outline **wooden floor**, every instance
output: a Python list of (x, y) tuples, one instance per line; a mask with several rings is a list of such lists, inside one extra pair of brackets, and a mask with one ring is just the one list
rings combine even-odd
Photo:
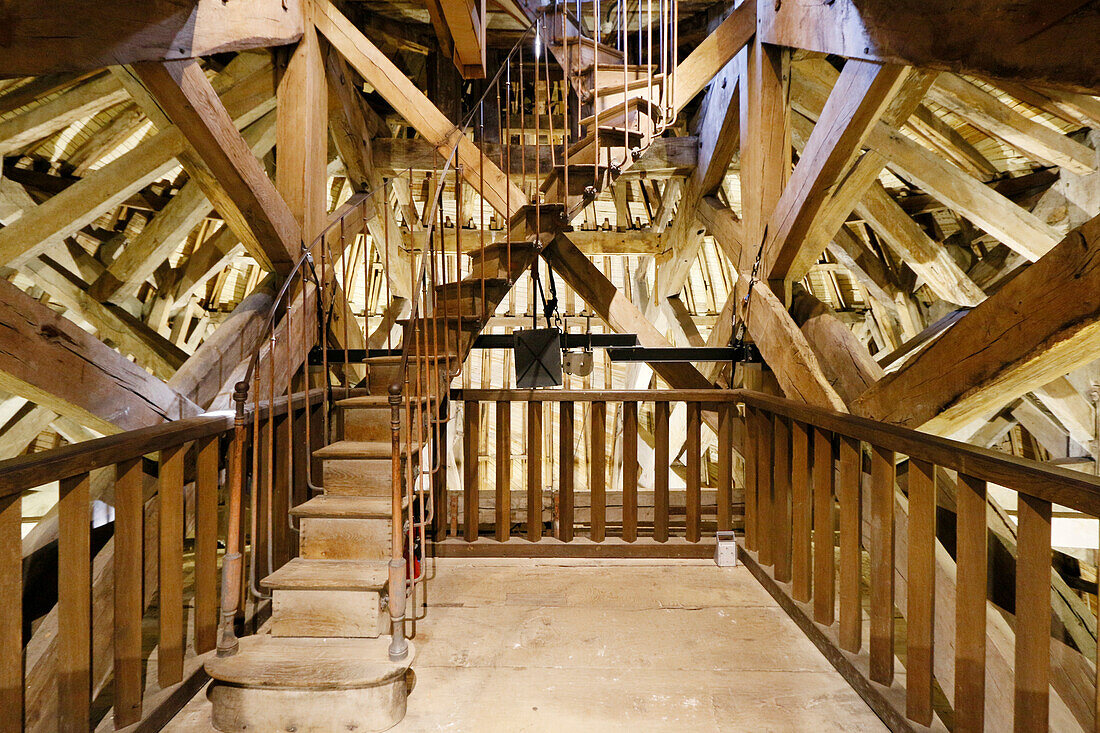
[[(483, 560), (437, 559), (429, 586), (428, 617), (419, 622), (416, 637), (418, 652), (407, 717), (393, 731), (678, 731), (886, 731), (884, 726), (744, 569), (718, 569), (712, 561)], [(167, 729), (171, 731), (209, 731), (209, 706), (201, 693)]]

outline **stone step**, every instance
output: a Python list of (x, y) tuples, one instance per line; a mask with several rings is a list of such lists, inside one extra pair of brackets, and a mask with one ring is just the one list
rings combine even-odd
[(358, 731), (383, 731), (393, 726), (405, 716), (407, 688), (405, 676), (415, 654), (411, 644), (408, 656), (400, 662), (390, 662), (387, 653), (389, 637), (369, 639), (331, 639), (283, 638), (264, 634), (241, 638), (239, 652), (231, 657), (211, 657), (204, 666), (213, 681), (207, 693), (213, 705), (212, 724), (220, 731), (235, 733), (258, 731)]
[(261, 585), (272, 590), (272, 609), (271, 634), (277, 637), (376, 637), (389, 631), (389, 615), (383, 612), (381, 601), (388, 579), (387, 560), (354, 561), (295, 558), (278, 570), (261, 581)]

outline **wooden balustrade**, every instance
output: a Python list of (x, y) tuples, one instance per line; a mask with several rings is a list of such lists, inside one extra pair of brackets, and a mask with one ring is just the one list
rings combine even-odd
[[(453, 390), (452, 403), (463, 405), (463, 468), (461, 542), (492, 547), (495, 541), (524, 552), (524, 542), (554, 547), (580, 539), (597, 544), (634, 545), (640, 554), (657, 544), (673, 543), (654, 554), (683, 554), (700, 556), (712, 553), (712, 545), (702, 541), (716, 529), (731, 529), (741, 506), (734, 503), (733, 460), (737, 396), (728, 390), (662, 391), (478, 390)], [(670, 444), (672, 407), (684, 405), (682, 488), (670, 496), (671, 461), (682, 446)], [(717, 479), (710, 487), (703, 474), (703, 422), (711, 423), (718, 452)], [(646, 478), (652, 482), (652, 491), (639, 491), (639, 441), (644, 434), (651, 436), (655, 468)], [(495, 413), (495, 450), (481, 450), (483, 409), (491, 404)], [(526, 415), (522, 449), (513, 452), (513, 415)], [(526, 484), (513, 494), (513, 459), (526, 461)], [(593, 457), (583, 478), (575, 476), (577, 451)], [(544, 426), (552, 425), (556, 455), (544, 455)], [(614, 445), (620, 445), (621, 468), (605, 457)], [(492, 489), (482, 485), (482, 478), (496, 476)], [(553, 420), (546, 404), (553, 403), (559, 415)], [(492, 470), (483, 467), (484, 455), (489, 453)], [(556, 460), (557, 472), (546, 470)], [(437, 532), (437, 550), (444, 535)], [(608, 434), (613, 425), (618, 435)]]
[[(1092, 476), (905, 429), (753, 392), (736, 392), (745, 412), (745, 563), (895, 731), (934, 724), (933, 694), (937, 684), (952, 701), (955, 731), (986, 730), (987, 646), (987, 484), (994, 483), (1019, 493), (1016, 579), (1014, 677), (1014, 723), (1016, 731), (1048, 730), (1050, 715), (1051, 651), (1051, 504), (1100, 516), (1100, 480)], [(957, 472), (955, 639), (936, 639), (936, 565), (936, 467)], [(895, 513), (898, 502), (907, 502), (906, 567), (895, 566)], [(954, 679), (935, 676), (935, 644), (954, 649)], [(903, 497), (897, 485), (897, 469), (905, 462), (907, 496)], [(900, 575), (907, 583), (904, 605), (899, 603), (894, 579)], [(898, 613), (906, 618), (904, 640), (894, 636)], [(905, 677), (895, 676), (896, 657), (906, 660)]]
[[(20, 527), (22, 495), (38, 486), (59, 481), (58, 591), (56, 653), (36, 663), (53, 665), (49, 670), (35, 670), (34, 678), (56, 686), (58, 729), (87, 731), (98, 722), (91, 719), (93, 689), (100, 689), (104, 680), (92, 676), (110, 667), (92, 659), (97, 647), (93, 634), (92, 617), (114, 619), (104, 631), (112, 635), (114, 685), (108, 686), (116, 729), (147, 719), (145, 663), (151, 652), (144, 619), (155, 614), (157, 684), (162, 691), (194, 680), (198, 664), (184, 662), (215, 649), (218, 621), (219, 571), (218, 546), (227, 533), (218, 511), (223, 469), (228, 477), (235, 419), (229, 414), (208, 414), (0, 462), (0, 596), (10, 601), (0, 619), (0, 731), (23, 730), (25, 714), (24, 700), (43, 698), (25, 665), (21, 606), (23, 583)], [(114, 470), (113, 592), (94, 592), (91, 546), (92, 471)], [(277, 426), (299, 445), (310, 445), (303, 413), (324, 409), (324, 390), (295, 394), (289, 410), (286, 396), (260, 405), (256, 418), (261, 431)], [(192, 632), (189, 636), (185, 611), (184, 549), (189, 525), (193, 541)], [(150, 608), (149, 564), (156, 568), (157, 603)], [(277, 473), (294, 470), (281, 452), (282, 459), (262, 469)], [(275, 512), (285, 529), (289, 497), (282, 496)], [(263, 540), (288, 545), (292, 540), (283, 532)], [(145, 481), (148, 473), (157, 474), (152, 497)], [(155, 526), (147, 526), (153, 508), (157, 517)], [(157, 455), (156, 470), (146, 457)], [(277, 555), (290, 550), (277, 544)]]

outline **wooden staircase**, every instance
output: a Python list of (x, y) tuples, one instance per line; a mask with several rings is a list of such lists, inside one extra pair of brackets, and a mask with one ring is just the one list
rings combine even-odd
[[(260, 582), (272, 596), (271, 619), (265, 633), (243, 638), (237, 655), (213, 659), (205, 665), (213, 683), (208, 694), (213, 703), (213, 725), (220, 731), (381, 731), (393, 726), (404, 716), (406, 700), (405, 673), (413, 659), (412, 649), (405, 659), (394, 663), (388, 656), (390, 617), (386, 610), (392, 523), (390, 407), (387, 395), (369, 393), (393, 380), (375, 376), (367, 394), (337, 401), (343, 438), (313, 453), (322, 462), (324, 492), (290, 510), (299, 525), (299, 555)], [(393, 376), (393, 360), (385, 358), (380, 366)]]

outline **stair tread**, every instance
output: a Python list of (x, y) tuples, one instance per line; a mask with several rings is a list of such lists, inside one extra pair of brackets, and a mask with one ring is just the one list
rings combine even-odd
[(279, 590), (382, 590), (388, 581), (388, 562), (384, 560), (326, 560), (295, 558), (288, 563), (263, 579), (260, 584), (267, 589)]
[(292, 508), (290, 512), (293, 516), (309, 518), (390, 518), (392, 505), (390, 496), (373, 496), (333, 495), (325, 494), (313, 498)]
[(275, 689), (340, 690), (380, 685), (404, 674), (413, 661), (415, 651), (411, 642), (408, 656), (400, 662), (391, 662), (388, 657), (389, 637), (365, 638), (327, 638), (275, 637), (263, 634), (242, 637), (238, 654), (226, 657), (211, 657), (205, 664), (206, 672), (215, 680), (237, 686)]
[[(392, 454), (392, 445), (390, 441), (353, 441), (343, 440), (337, 441), (317, 450), (313, 454), (315, 458), (360, 459), (373, 459), (390, 458)], [(406, 450), (403, 444), (401, 450)]]

